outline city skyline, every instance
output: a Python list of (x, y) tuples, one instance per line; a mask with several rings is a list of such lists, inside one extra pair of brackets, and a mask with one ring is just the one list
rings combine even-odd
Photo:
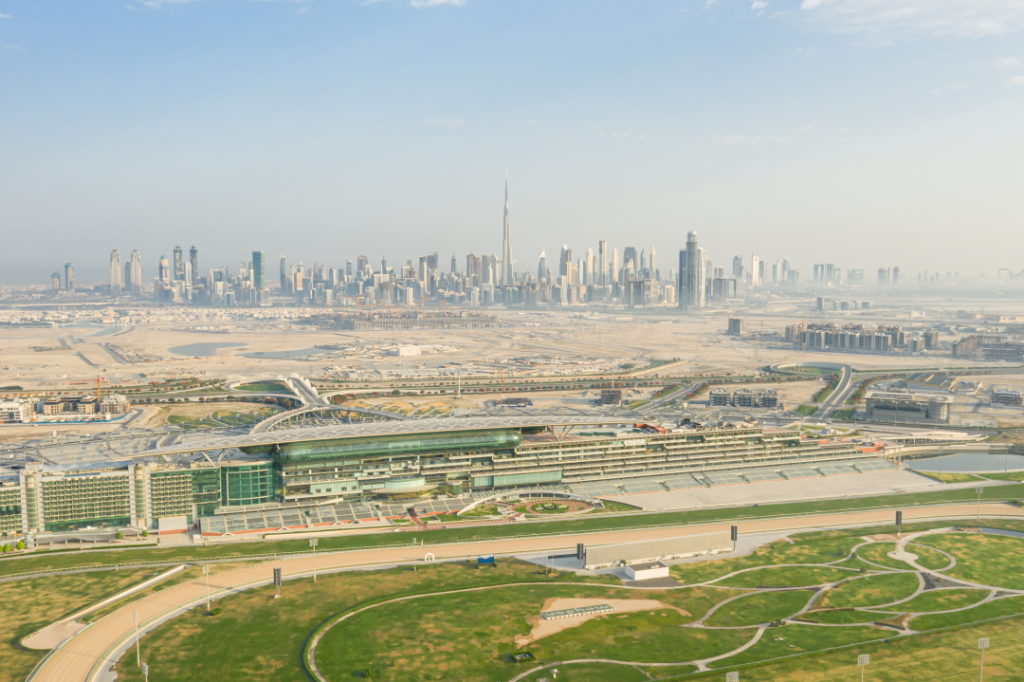
[[(777, 253), (810, 265), (826, 244), (846, 261), (869, 268), (883, 249), (906, 268), (994, 272), (1024, 246), (1018, 220), (1024, 208), (1015, 184), (1023, 142), (1016, 131), (1024, 106), (1024, 55), (1019, 47), (1024, 11), (1010, 0), (890, 0), (888, 13), (866, 0), (823, 1), (655, 0), (643, 4), (477, 0), (461, 2), (107, 2), (52, 5), (6, 0), (0, 4), (0, 78), (14, 106), (0, 111), (0, 125), (8, 132), (0, 162), (0, 198), (10, 230), (49, 238), (18, 240), (0, 256), (3, 281), (33, 282), (64, 258), (80, 262), (79, 278), (100, 279), (110, 247), (159, 253), (165, 244), (203, 242), (211, 260), (233, 262), (237, 234), (271, 254), (368, 253), (401, 261), (427, 251), (501, 253), (498, 181), (506, 168), (515, 182), (513, 255), (524, 264), (542, 249), (631, 235), (629, 241), (672, 253), (685, 233), (695, 229), (710, 252)], [(971, 249), (948, 248), (953, 234), (971, 234)]]

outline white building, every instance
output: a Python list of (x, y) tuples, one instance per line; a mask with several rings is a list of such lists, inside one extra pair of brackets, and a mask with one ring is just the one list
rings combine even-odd
[(8, 400), (0, 400), (0, 423), (24, 423), (32, 421), (32, 416), (34, 412), (33, 402), (23, 399), (10, 399)]

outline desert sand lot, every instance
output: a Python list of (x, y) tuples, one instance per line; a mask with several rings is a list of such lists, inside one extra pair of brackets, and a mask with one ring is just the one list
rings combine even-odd
[(544, 604), (540, 612), (555, 611), (601, 605), (607, 605), (613, 608), (613, 612), (591, 613), (555, 620), (545, 620), (537, 616), (532, 616), (527, 619), (533, 625), (529, 634), (515, 636), (514, 640), (517, 646), (522, 647), (551, 635), (580, 625), (597, 617), (607, 617), (619, 614), (641, 611), (652, 611), (662, 609), (672, 609), (684, 615), (691, 615), (686, 611), (678, 607), (668, 605), (658, 600), (648, 599), (610, 599), (588, 598), (548, 598)]
[[(946, 357), (904, 358), (894, 356), (801, 352), (722, 335), (728, 315), (662, 316), (535, 313), (505, 313), (499, 316), (510, 326), (476, 330), (322, 331), (284, 321), (205, 322), (200, 331), (181, 321), (158, 321), (130, 326), (121, 331), (99, 328), (8, 328), (0, 336), (0, 385), (19, 385), (31, 389), (87, 389), (98, 374), (112, 383), (141, 383), (185, 376), (243, 379), (299, 373), (308, 376), (328, 376), (339, 372), (420, 373), (426, 376), (457, 369), (464, 374), (576, 374), (617, 370), (626, 362), (642, 367), (652, 360), (677, 358), (679, 362), (665, 369), (664, 374), (747, 372), (771, 363), (802, 361), (848, 362), (858, 368), (937, 367), (964, 364)], [(389, 349), (399, 345), (419, 345), (427, 349), (423, 355), (412, 357), (389, 356)], [(760, 324), (767, 329), (779, 329), (790, 320), (773, 318)], [(250, 356), (296, 350), (305, 357)], [(194, 344), (221, 344), (200, 347), (197, 353)]]

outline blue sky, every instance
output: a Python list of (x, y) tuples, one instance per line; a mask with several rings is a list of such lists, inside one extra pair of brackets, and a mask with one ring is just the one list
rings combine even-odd
[(177, 243), (199, 245), (204, 265), (235, 264), (254, 248), (306, 262), (342, 263), (360, 253), (397, 262), (436, 249), (443, 255), (500, 251), (502, 181), (507, 171), (512, 181), (514, 250), (520, 269), (534, 269), (536, 253), (568, 243), (580, 254), (603, 238), (617, 246), (655, 247), (666, 270), (692, 228), (719, 264), (737, 254), (850, 267), (982, 271), (1018, 266), (1023, 243), (1024, 0), (463, 0), (309, 0), (304, 2), (232, 0), (0, 0), (0, 223), (5, 233), (24, 235), (0, 251), (0, 280), (40, 281), (66, 259), (101, 278), (109, 249), (141, 249), (147, 270)]

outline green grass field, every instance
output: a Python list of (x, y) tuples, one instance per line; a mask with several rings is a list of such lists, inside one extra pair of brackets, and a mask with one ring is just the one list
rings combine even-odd
[[(740, 573), (713, 585), (636, 591), (608, 583), (565, 584), (576, 576), (550, 577), (534, 566), (501, 560), (497, 569), (478, 569), (466, 563), (320, 576), (319, 586), (306, 579), (286, 582), (281, 600), (272, 600), (270, 587), (223, 598), (214, 617), (192, 611), (161, 626), (143, 641), (143, 656), (164, 680), (189, 680), (198, 668), (211, 679), (305, 679), (299, 660), (312, 630), (362, 604), (374, 606), (326, 629), (315, 654), (318, 667), (332, 680), (506, 680), (518, 673), (550, 662), (562, 671), (558, 679), (605, 681), (704, 678), (689, 667), (693, 661), (721, 656), (709, 665), (720, 670), (743, 665), (742, 680), (813, 680), (800, 671), (820, 670), (819, 660), (836, 660), (861, 650), (884, 653), (898, 665), (924, 651), (915, 643), (926, 636), (952, 637), (956, 634), (900, 636), (903, 624), (922, 632), (953, 627), (1000, 629), (1000, 623), (974, 625), (989, 619), (1024, 614), (1024, 595), (977, 604), (993, 590), (965, 588), (928, 590), (906, 601), (921, 585), (915, 571), (843, 570), (829, 564), (844, 561), (875, 529), (794, 535), (790, 541), (770, 544), (749, 557), (684, 564), (687, 570), (714, 565), (704, 576), (720, 579), (725, 561), (746, 561)], [(547, 601), (554, 597), (639, 598), (660, 600), (666, 608), (604, 615), (520, 647), (513, 638), (527, 634)], [(936, 533), (917, 538), (919, 547), (938, 545), (979, 576), (975, 563), (989, 557), (995, 564), (986, 577), (1024, 573), (1024, 539), (965, 533)], [(804, 622), (778, 623), (803, 612), (819, 584), (843, 581), (825, 590)], [(562, 664), (568, 660), (593, 658), (638, 662), (635, 667), (606, 663)], [(122, 679), (137, 680), (132, 654), (118, 664)], [(487, 590), (440, 595), (435, 592), (483, 585)], [(534, 659), (525, 663), (511, 663), (511, 654), (529, 651)], [(792, 586), (803, 589), (764, 592), (757, 587)], [(540, 671), (527, 677), (535, 682), (551, 675)], [(381, 603), (394, 596), (412, 597), (398, 603)], [(740, 653), (728, 654), (756, 638), (756, 642)], [(780, 558), (785, 565), (760, 563)], [(815, 654), (851, 645), (835, 653)]]
[(793, 615), (805, 606), (814, 592), (809, 590), (786, 590), (756, 593), (738, 598), (726, 604), (714, 612), (705, 622), (714, 627), (738, 627), (772, 623)]
[(866, 576), (854, 578), (828, 590), (819, 601), (817, 605), (822, 608), (836, 608), (872, 606), (887, 604), (909, 598), (921, 586), (917, 575), (913, 573), (893, 573)]

